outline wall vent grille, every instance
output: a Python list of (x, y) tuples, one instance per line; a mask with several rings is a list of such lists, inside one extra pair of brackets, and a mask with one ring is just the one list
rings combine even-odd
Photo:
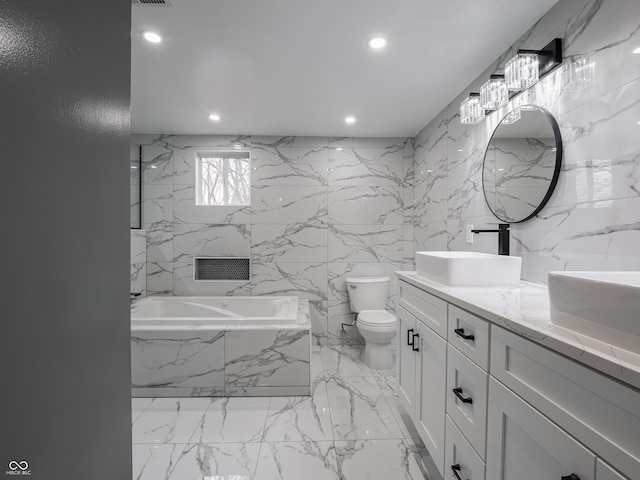
[(131, 5), (136, 6), (142, 6), (163, 7), (168, 7), (173, 6), (170, 0), (131, 0)]
[(196, 257), (194, 260), (194, 281), (246, 281), (250, 280), (250, 258), (228, 257)]

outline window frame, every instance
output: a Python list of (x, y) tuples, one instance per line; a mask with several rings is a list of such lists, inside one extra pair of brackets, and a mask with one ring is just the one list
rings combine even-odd
[[(239, 208), (251, 206), (251, 191), (252, 183), (251, 184), (252, 163), (251, 152), (249, 148), (235, 149), (231, 150), (227, 148), (223, 149), (215, 149), (197, 150), (195, 153), (195, 189), (194, 202), (196, 206), (209, 207), (237, 207)], [(248, 193), (247, 203), (227, 204), (209, 204), (203, 203), (203, 197), (202, 168), (203, 160), (207, 158), (238, 159), (246, 159), (248, 162), (248, 174), (246, 179), (247, 183)], [(223, 172), (224, 182), (228, 185), (228, 177)]]

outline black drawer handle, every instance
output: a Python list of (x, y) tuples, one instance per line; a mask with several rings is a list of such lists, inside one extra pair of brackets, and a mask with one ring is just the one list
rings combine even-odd
[(415, 343), (415, 339), (418, 338), (419, 340), (419, 334), (413, 334), (412, 343), (411, 343), (413, 352), (414, 351), (417, 352), (421, 351), (419, 349), (419, 345)]
[(453, 330), (457, 335), (466, 340), (471, 340), (472, 342), (475, 338), (476, 337), (472, 334), (470, 334), (466, 335), (463, 328), (457, 328)]
[(413, 344), (412, 338), (410, 338), (412, 334), (413, 331), (414, 333), (414, 329), (408, 329), (407, 332), (407, 344), (408, 346), (412, 346)]
[(461, 466), (458, 464), (454, 464), (456, 465), (451, 465), (451, 467), (453, 474), (457, 480), (462, 480), (462, 479), (457, 472), (461, 470)]
[(561, 480), (580, 480), (580, 478), (576, 475), (572, 473), (573, 474), (571, 474), (567, 476), (563, 476), (562, 475)]
[(452, 390), (458, 399), (459, 399), (464, 403), (472, 404), (473, 402), (472, 398), (470, 397), (466, 397), (466, 398), (462, 396), (462, 388), (458, 387), (459, 388), (455, 388)]

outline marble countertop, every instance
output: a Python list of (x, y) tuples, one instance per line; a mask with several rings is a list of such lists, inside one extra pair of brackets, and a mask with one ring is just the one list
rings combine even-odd
[(454, 287), (445, 285), (420, 277), (414, 272), (396, 272), (398, 278), (416, 287), (441, 298), (464, 309), (559, 353), (628, 384), (640, 390), (640, 355), (611, 345), (596, 339), (550, 323), (548, 290), (546, 286), (525, 282), (516, 287)]

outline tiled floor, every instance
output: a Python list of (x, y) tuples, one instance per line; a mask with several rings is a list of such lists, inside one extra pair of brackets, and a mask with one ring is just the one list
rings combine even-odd
[(361, 348), (357, 347), (314, 347), (312, 358), (312, 397), (162, 398), (132, 400), (133, 422), (133, 478), (141, 480), (368, 480), (421, 480), (428, 477), (422, 459), (426, 457), (424, 448), (402, 421), (395, 406), (397, 401), (393, 391), (395, 383), (393, 372), (373, 372), (360, 361)]

